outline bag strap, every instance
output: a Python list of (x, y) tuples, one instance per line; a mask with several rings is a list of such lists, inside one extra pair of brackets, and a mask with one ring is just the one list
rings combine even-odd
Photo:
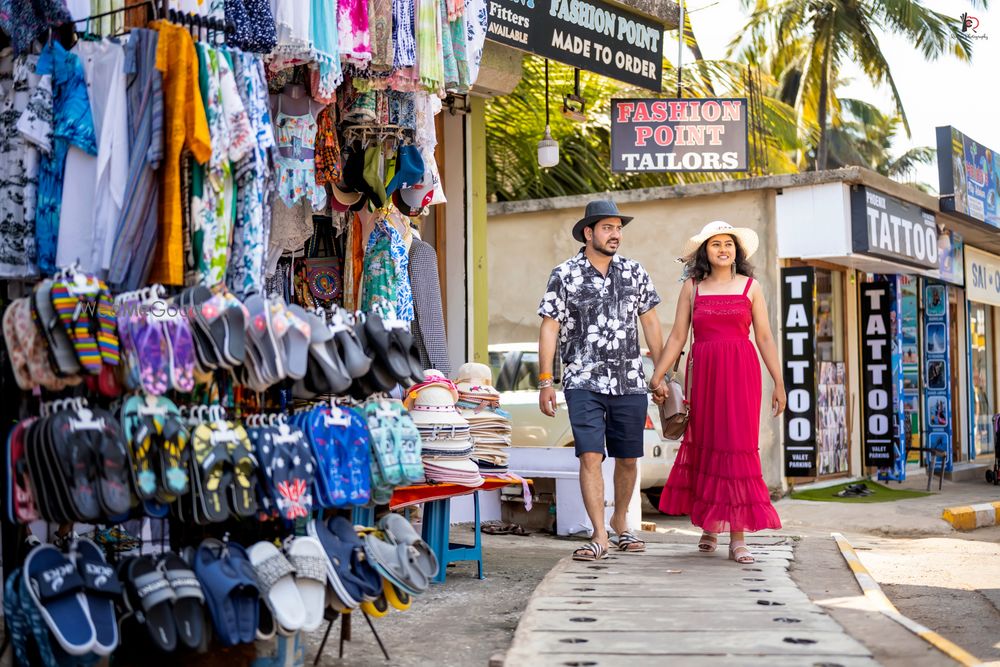
[[(691, 347), (693, 344), (693, 319), (694, 303), (697, 292), (697, 287), (692, 277), (691, 282), (692, 288), (690, 302), (691, 310), (690, 308), (689, 329), (688, 335), (689, 355)], [(674, 373), (678, 372), (680, 365), (681, 358), (685, 355), (683, 349), (675, 362), (673, 369)]]

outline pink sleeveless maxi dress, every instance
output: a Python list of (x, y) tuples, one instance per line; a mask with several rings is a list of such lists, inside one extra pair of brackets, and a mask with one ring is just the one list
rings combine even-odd
[(699, 295), (696, 286), (694, 295), (693, 332), (689, 395), (691, 417), (681, 446), (661, 496), (659, 510), (670, 515), (690, 515), (693, 524), (713, 533), (778, 529), (781, 524), (763, 479), (759, 451), (759, 423), (762, 392), (760, 365), (757, 352), (749, 337), (752, 322), (751, 303), (748, 293), (752, 282), (750, 278), (741, 295)]

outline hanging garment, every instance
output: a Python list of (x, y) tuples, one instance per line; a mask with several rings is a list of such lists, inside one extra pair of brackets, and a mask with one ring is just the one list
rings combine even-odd
[(313, 47), (313, 55), (316, 62), (313, 70), (318, 72), (318, 85), (313, 90), (313, 97), (317, 99), (330, 99), (334, 97), (337, 89), (343, 81), (343, 74), (340, 59), (339, 37), (337, 27), (337, 5), (326, 0), (312, 0), (311, 17), (311, 32)]
[(488, 25), (488, 13), (486, 0), (469, 0), (466, 9), (466, 48), (468, 68), (468, 85), (472, 86), (478, 78)]
[(416, 8), (415, 36), (417, 47), (417, 66), (421, 85), (428, 91), (435, 93), (442, 89), (444, 76), (443, 48), (441, 41), (440, 0), (415, 0)]
[(110, 40), (92, 41), (80, 40), (72, 49), (80, 59), (84, 71), (97, 140), (97, 156), (92, 156), (77, 148), (71, 148), (67, 156), (63, 187), (57, 258), (57, 266), (67, 266), (77, 261), (81, 270), (88, 273), (104, 275), (110, 265), (115, 233), (123, 203), (128, 172), (128, 140), (125, 62), (125, 50), (121, 44)]
[[(36, 70), (43, 78), (32, 97), (20, 128), (27, 138), (38, 145), (44, 155), (40, 165), (36, 222), (36, 235), (39, 269), (44, 275), (51, 275), (55, 271), (66, 157), (70, 146), (75, 146), (92, 155), (97, 153), (96, 137), (83, 68), (77, 56), (65, 50), (58, 41), (53, 40), (46, 45), (40, 56)], [(51, 135), (51, 147), (46, 143)]]
[[(365, 257), (365, 278), (363, 306), (367, 312), (376, 301), (381, 300), (395, 313), (397, 319), (409, 322), (414, 319), (414, 307), (412, 289), (410, 284), (408, 244), (405, 238), (391, 223), (383, 219), (377, 222), (366, 246)], [(393, 265), (391, 270), (384, 270), (383, 260), (380, 254), (386, 247)], [(369, 264), (377, 274), (373, 277), (369, 272)]]
[(269, 0), (225, 0), (224, 8), (227, 21), (233, 23), (233, 29), (228, 36), (227, 43), (244, 51), (262, 54), (271, 52), (277, 44), (276, 26)]
[(370, 236), (364, 256), (363, 271), (363, 280), (361, 290), (361, 310), (371, 313), (376, 306), (383, 308), (382, 312), (388, 312), (396, 307), (396, 265), (392, 256), (392, 246), (389, 235), (377, 224), (375, 229)]
[(278, 2), (274, 12), (276, 26), (277, 44), (270, 54), (269, 71), (276, 71), (300, 64), (312, 61), (313, 57), (311, 6), (311, 0), (299, 0), (291, 1), (283, 0)]
[(447, 19), (447, 0), (439, 0), (438, 9), (438, 18), (441, 29), (440, 35), (444, 77), (443, 86), (446, 91), (456, 90), (458, 86), (458, 68), (452, 41), (452, 33), (450, 24)]
[(182, 284), (184, 273), (180, 170), (180, 158), (183, 147), (187, 146), (198, 163), (205, 163), (210, 159), (212, 150), (205, 112), (197, 87), (198, 65), (193, 40), (185, 28), (162, 21), (156, 21), (150, 26), (159, 31), (156, 68), (163, 74), (164, 100), (165, 160), (162, 170), (161, 209), (156, 253), (151, 277), (152, 281), (172, 285)]
[(127, 78), (127, 124), (129, 147), (128, 173), (124, 199), (115, 237), (107, 283), (116, 291), (128, 291), (136, 289), (146, 282), (157, 236), (160, 182), (156, 174), (164, 154), (164, 104), (161, 72), (156, 68), (158, 35), (154, 30), (132, 29), (126, 46), (125, 71)]
[(320, 113), (317, 119), (317, 130), (315, 146), (315, 177), (318, 185), (334, 184), (340, 180), (342, 174), (341, 163), (341, 153), (336, 124), (336, 105), (328, 105)]
[(47, 29), (56, 27), (72, 20), (64, 0), (0, 0), (0, 27), (10, 38), (15, 55), (29, 52), (32, 44), (39, 35)]
[(395, 50), (393, 40), (393, 0), (370, 0), (369, 28), (371, 53), (370, 69), (379, 72), (387, 72), (393, 68)]
[(451, 33), (451, 41), (457, 74), (457, 83), (454, 92), (463, 94), (467, 92), (470, 86), (466, 35), (467, 31), (466, 24), (467, 16), (462, 13), (448, 24), (447, 28)]
[[(40, 78), (36, 71), (39, 56), (21, 56), (15, 59), (11, 49), (5, 49), (0, 64), (0, 71), (10, 74), (11, 79), (4, 85), (0, 107), (0, 279), (37, 277), (37, 259), (35, 223), (40, 156), (37, 144), (27, 140), (19, 128), (19, 121), (25, 116), (30, 98), (39, 85)], [(46, 137), (42, 143), (51, 146), (51, 137)]]
[(278, 110), (275, 126), (275, 132), (278, 154), (275, 160), (278, 194), (287, 207), (292, 207), (301, 199), (307, 199), (311, 204), (314, 211), (322, 211), (326, 205), (326, 190), (316, 185), (315, 166), (315, 147), (317, 124), (312, 114), (290, 115), (281, 111), (281, 100), (279, 96)]
[(414, 0), (392, 0), (393, 16), (394, 68), (399, 69), (415, 66), (416, 61), (416, 48), (414, 26)]
[(359, 68), (366, 68), (371, 59), (371, 54), (368, 0), (339, 0), (338, 5), (337, 25), (339, 36), (339, 48), (342, 59)]
[(451, 376), (441, 296), (438, 261), (435, 249), (429, 244), (415, 237), (411, 245), (409, 253), (409, 274), (412, 287), (415, 316), (412, 327), (413, 339), (419, 351), (422, 367), (438, 369), (447, 377)]
[(249, 53), (237, 53), (235, 60), (235, 69), (238, 91), (247, 111), (254, 138), (253, 147), (243, 159), (234, 164), (234, 176), (237, 188), (236, 217), (228, 267), (226, 274), (228, 287), (240, 298), (262, 290), (267, 242), (264, 220), (270, 218), (270, 208), (266, 206), (273, 182), (270, 170), (271, 152), (275, 145), (268, 104), (267, 90), (262, 61)]

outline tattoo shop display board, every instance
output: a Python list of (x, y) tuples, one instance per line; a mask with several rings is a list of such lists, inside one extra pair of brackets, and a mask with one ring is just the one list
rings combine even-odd
[(819, 377), (817, 388), (817, 405), (818, 475), (825, 475), (841, 473), (849, 471), (849, 447), (846, 412), (846, 370), (844, 362), (830, 362), (820, 361), (818, 365)]
[(815, 278), (814, 269), (807, 267), (781, 268), (782, 320), (782, 370), (787, 393), (787, 405), (784, 414), (784, 474), (788, 477), (815, 477), (817, 457), (816, 445), (815, 322), (814, 300)]
[(926, 447), (946, 450), (945, 471), (951, 471), (953, 462), (952, 434), (950, 352), (950, 329), (947, 285), (938, 282), (925, 281), (923, 293), (924, 299), (924, 334), (925, 370), (924, 387)]
[(902, 346), (902, 292), (901, 285), (905, 275), (891, 275), (883, 278), (889, 282), (891, 294), (890, 329), (893, 402), (892, 414), (896, 417), (893, 424), (893, 443), (894, 451), (892, 467), (880, 470), (879, 478), (900, 481), (906, 480), (906, 462), (905, 457), (906, 445), (905, 416), (901, 406), (904, 389), (904, 382)]
[(885, 468), (893, 466), (895, 422), (893, 411), (893, 396), (891, 335), (892, 291), (889, 281), (880, 280), (859, 285), (861, 320), (862, 404), (862, 438), (864, 450), (864, 465), (870, 467)]
[[(919, 313), (918, 309), (919, 293), (918, 278), (911, 276), (900, 276), (901, 310), (902, 366), (903, 379), (902, 386), (903, 439), (912, 447), (919, 447), (921, 438), (920, 375)], [(919, 452), (911, 452), (907, 462), (919, 462)]]

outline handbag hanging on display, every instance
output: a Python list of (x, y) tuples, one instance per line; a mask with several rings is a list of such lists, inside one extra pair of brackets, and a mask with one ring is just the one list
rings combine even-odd
[(342, 263), (334, 244), (332, 222), (328, 217), (314, 216), (314, 234), (308, 245), (308, 257), (303, 260), (304, 270), (304, 280), (311, 297), (317, 305), (325, 308), (339, 302), (343, 294), (343, 280)]
[(658, 405), (663, 438), (678, 440), (684, 436), (690, 419), (691, 408), (686, 398), (687, 390), (687, 381), (690, 376), (693, 347), (693, 316), (695, 293), (692, 279), (691, 308), (691, 314), (689, 326), (689, 353), (684, 375), (684, 385), (678, 380), (677, 375), (683, 350), (680, 354), (667, 381), (668, 395), (664, 403)]

